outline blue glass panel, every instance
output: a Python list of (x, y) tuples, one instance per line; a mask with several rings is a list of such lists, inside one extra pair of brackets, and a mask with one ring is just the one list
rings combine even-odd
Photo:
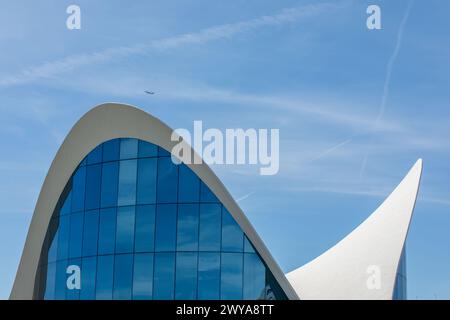
[(96, 272), (97, 257), (91, 257), (82, 259), (81, 274), (81, 284), (80, 299), (85, 300), (94, 300), (96, 296), (95, 288)]
[(123, 138), (122, 140), (121, 138), (120, 149), (120, 159), (132, 159), (137, 158), (138, 150), (138, 140), (130, 138)]
[(243, 282), (243, 254), (237, 253), (221, 253), (221, 299), (226, 300), (242, 300), (243, 290), (242, 286)]
[(139, 158), (150, 157), (156, 157), (158, 152), (157, 150), (157, 146), (151, 143), (144, 141), (140, 140), (139, 143)]
[(118, 206), (130, 205), (134, 205), (136, 202), (136, 182), (137, 164), (137, 160), (128, 160), (124, 161), (120, 161), (119, 177), (118, 200)]
[(108, 255), (106, 256), (99, 256), (97, 263), (96, 288), (96, 299), (101, 300), (111, 300), (113, 296), (113, 281), (114, 259), (114, 255)]
[(201, 181), (200, 192), (200, 201), (203, 202), (211, 203), (211, 202), (215, 203), (219, 203), (219, 201), (215, 195), (213, 193), (206, 185), (203, 181)]
[(102, 162), (102, 145), (100, 145), (90, 152), (86, 158), (87, 162), (87, 165), (94, 164), (96, 164)]
[(192, 170), (183, 164), (179, 166), (179, 183), (178, 202), (199, 202), (200, 186), (200, 180)]
[(102, 168), (101, 164), (88, 166), (87, 165), (86, 182), (85, 210), (89, 210), (96, 209), (100, 207), (100, 203), (101, 181), (101, 170)]
[(177, 227), (178, 231), (177, 238), (177, 251), (198, 251), (198, 243), (199, 231), (198, 227), (199, 223), (199, 208), (198, 204), (179, 204), (178, 207), (178, 220)]
[(98, 241), (98, 255), (109, 254), (113, 254), (115, 250), (115, 244), (116, 222), (117, 218), (116, 217), (116, 208), (111, 208), (105, 209), (100, 210), (99, 232)]
[(220, 253), (201, 252), (199, 253), (198, 268), (198, 300), (216, 300), (220, 298)]
[(98, 236), (99, 214), (99, 210), (92, 210), (94, 211), (89, 211), (85, 213), (84, 222), (83, 239), (83, 243), (82, 250), (83, 256), (92, 256), (97, 255), (97, 244)]
[(191, 300), (196, 299), (197, 291), (197, 252), (181, 252), (177, 253), (176, 260), (176, 282), (175, 286), (176, 290), (175, 299), (182, 300)]
[(101, 207), (112, 207), (117, 205), (118, 189), (119, 166), (119, 162), (110, 162), (108, 163), (104, 163), (102, 167), (101, 200)]
[(114, 282), (113, 299), (118, 300), (131, 300), (132, 294), (133, 260), (133, 254), (124, 254), (115, 256), (114, 277)]
[(156, 218), (155, 251), (175, 251), (176, 243), (176, 221), (177, 205), (158, 205), (157, 208)]
[(155, 205), (146, 205), (144, 206), (137, 206), (136, 209), (135, 246), (135, 252), (150, 252), (154, 250), (155, 224)]
[(103, 160), (104, 162), (113, 161), (119, 160), (120, 150), (120, 139), (116, 139), (105, 142), (103, 145)]
[(158, 156), (161, 157), (171, 157), (171, 153), (163, 148), (159, 147), (158, 148)]
[(47, 267), (47, 277), (46, 281), (44, 299), (47, 300), (54, 300), (55, 298), (55, 294), (56, 274), (56, 263), (49, 263)]
[(176, 203), (177, 199), (178, 172), (178, 167), (172, 162), (171, 158), (158, 158), (158, 176), (157, 193), (158, 203)]
[(58, 243), (58, 238), (59, 234), (57, 230), (58, 229), (58, 220), (54, 218), (52, 218), (50, 224), (49, 229), (52, 230), (56, 230), (54, 234), (54, 238), (52, 240), (48, 250), (48, 254), (47, 261), (50, 262), (54, 262), (57, 260), (58, 248), (57, 249)]
[(75, 212), (84, 210), (85, 189), (86, 171), (86, 167), (80, 167), (76, 172), (73, 177), (72, 182), (72, 212)]
[(58, 300), (64, 300), (66, 297), (66, 287), (67, 273), (66, 275), (67, 260), (61, 260), (63, 261), (58, 261), (56, 264), (56, 273), (55, 294), (55, 299)]
[(142, 253), (140, 254), (135, 254), (134, 259), (134, 265), (133, 288), (133, 299), (140, 300), (144, 299), (148, 300), (152, 299), (153, 281), (153, 253)]
[(261, 261), (258, 255), (254, 253), (245, 253), (244, 256), (244, 282), (243, 299), (250, 300), (265, 299), (265, 267)]
[(244, 252), (249, 253), (255, 253), (255, 251), (252, 245), (248, 239), (247, 236), (244, 235)]
[(138, 174), (137, 197), (137, 204), (151, 204), (156, 203), (156, 186), (157, 164), (157, 158), (150, 158), (148, 159), (140, 159), (138, 162)]
[(174, 253), (155, 253), (154, 276), (154, 281), (153, 298), (156, 300), (170, 300), (174, 299), (175, 260), (175, 257)]
[(69, 258), (76, 258), (81, 257), (82, 251), (82, 247), (83, 225), (83, 221), (84, 213), (77, 213), (70, 216), (70, 229), (69, 252)]
[(60, 210), (60, 213), (58, 214), (63, 215), (70, 214), (71, 212), (71, 204), (72, 192), (69, 192)]
[(234, 219), (228, 211), (223, 207), (222, 222), (222, 251), (229, 252), (243, 252), (243, 236), (244, 236), (242, 231)]
[[(79, 300), (80, 294), (80, 288), (73, 287), (69, 287), (68, 283), (76, 283), (77, 279), (82, 280), (78, 277), (82, 274), (75, 275), (75, 271), (70, 270), (66, 270), (66, 278), (67, 276), (66, 285), (66, 299), (69, 300)], [(79, 269), (81, 273), (81, 259), (72, 259), (68, 261), (68, 263), (67, 269), (71, 266), (75, 266), (79, 268)], [(68, 274), (67, 271), (71, 271)]]
[(117, 216), (116, 239), (116, 253), (124, 253), (133, 252), (134, 244), (134, 238), (135, 216), (135, 206), (129, 206), (127, 207), (119, 207), (117, 210)]
[(70, 216), (60, 216), (59, 219), (58, 239), (57, 252), (57, 259), (60, 260), (67, 259), (69, 255), (69, 246), (70, 224)]
[(215, 204), (200, 204), (199, 245), (199, 251), (220, 251), (221, 233), (221, 205)]

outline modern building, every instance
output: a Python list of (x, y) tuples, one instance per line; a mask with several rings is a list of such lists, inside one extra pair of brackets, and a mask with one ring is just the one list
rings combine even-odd
[(177, 142), (171, 140), (172, 129), (154, 117), (134, 107), (111, 103), (98, 106), (83, 116), (71, 130), (57, 153), (45, 180), (36, 205), (10, 298), (17, 299), (236, 299), (379, 299), (405, 298), (406, 290), (405, 252), (404, 246), (418, 190), (422, 166), (420, 159), (400, 184), (380, 207), (364, 222), (335, 246), (308, 264), (285, 275), (282, 271), (237, 204), (217, 177), (206, 164), (173, 164), (170, 151)]

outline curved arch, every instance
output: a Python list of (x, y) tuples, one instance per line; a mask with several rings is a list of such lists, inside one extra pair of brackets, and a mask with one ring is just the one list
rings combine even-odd
[(341, 241), (321, 255), (305, 265), (287, 274), (288, 279), (301, 299), (362, 299), (366, 300), (375, 299), (392, 299), (396, 278), (416, 200), (419, 187), (422, 169), (422, 160), (419, 159), (402, 181), (382, 204), (361, 224)]
[[(158, 145), (167, 150), (171, 150), (177, 142), (171, 140), (172, 129), (158, 119), (139, 109), (129, 105), (114, 103), (107, 103), (95, 107), (83, 116), (73, 127), (59, 149), (52, 163), (40, 192), (27, 236), (22, 256), (11, 293), (10, 299), (32, 299), (36, 274), (41, 250), (52, 214), (56, 208), (57, 202), (72, 174), (85, 156), (98, 145), (108, 140), (124, 137), (136, 138)], [(186, 164), (212, 191), (231, 214), (257, 250), (263, 260), (289, 299), (298, 299), (298, 296), (258, 235), (242, 211), (218, 178), (206, 163), (192, 165)], [(195, 158), (199, 156), (191, 149)]]

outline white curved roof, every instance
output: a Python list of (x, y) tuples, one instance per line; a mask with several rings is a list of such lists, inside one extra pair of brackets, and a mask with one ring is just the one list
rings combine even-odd
[[(41, 189), (29, 229), (21, 259), (11, 293), (10, 299), (32, 299), (38, 264), (47, 229), (58, 200), (69, 179), (79, 164), (90, 151), (100, 144), (111, 139), (125, 137), (135, 138), (150, 142), (160, 146), (167, 150), (171, 150), (179, 142), (171, 141), (172, 129), (158, 119), (143, 111), (132, 106), (115, 103), (107, 103), (95, 107), (83, 116), (73, 127), (55, 156)], [(289, 299), (298, 299), (297, 295), (262, 241), (242, 211), (218, 178), (206, 163), (192, 165), (187, 164), (213, 192), (231, 214), (252, 243)], [(192, 149), (192, 154), (198, 157)], [(186, 144), (184, 148), (191, 148)]]
[(422, 168), (422, 160), (419, 159), (402, 181), (379, 208), (351, 233), (333, 247), (309, 263), (287, 274), (287, 278), (301, 299), (392, 299), (397, 271), (402, 252), (407, 235), (418, 191)]

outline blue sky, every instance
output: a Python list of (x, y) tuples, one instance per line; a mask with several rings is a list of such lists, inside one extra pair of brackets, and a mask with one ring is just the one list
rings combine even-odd
[[(425, 160), (422, 184), (408, 240), (408, 296), (412, 299), (450, 299), (450, 111), (450, 32), (450, 3), (438, 0), (392, 1), (373, 0), (315, 1), (310, 0), (292, 1), (243, 0), (223, 1), (61, 1), (1, 1), (0, 16), (0, 147), (2, 151), (0, 162), (0, 299), (8, 297), (39, 191), (55, 153), (73, 124), (92, 107), (103, 102), (116, 101), (136, 105), (153, 114), (174, 128), (192, 128), (193, 120), (202, 120), (205, 128), (280, 128), (280, 172), (274, 176), (260, 176), (256, 167), (222, 166), (213, 168), (236, 199), (243, 198), (239, 203), (283, 270), (287, 272), (307, 262), (332, 246), (366, 218), (394, 188), (418, 158)], [(379, 4), (382, 10), (382, 30), (369, 31), (366, 27), (366, 9), (369, 4)], [(81, 6), (82, 29), (70, 31), (66, 27), (66, 9), (71, 3)], [(154, 96), (145, 95), (144, 90), (156, 91)]]

